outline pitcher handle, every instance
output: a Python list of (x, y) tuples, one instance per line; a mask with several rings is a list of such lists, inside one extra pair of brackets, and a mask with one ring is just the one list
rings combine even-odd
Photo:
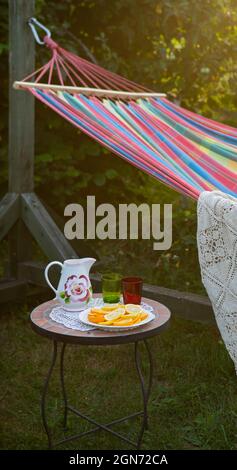
[(62, 267), (61, 268), (63, 267), (63, 263), (62, 263), (58, 261), (53, 261), (49, 263), (46, 267), (44, 273), (46, 281), (51, 288), (55, 293), (57, 296), (57, 291), (50, 281), (48, 276), (48, 272), (50, 268), (54, 265), (58, 265)]

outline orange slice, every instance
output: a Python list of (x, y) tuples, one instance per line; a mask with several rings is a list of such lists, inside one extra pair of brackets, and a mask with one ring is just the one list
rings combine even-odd
[(129, 326), (133, 324), (133, 321), (128, 319), (129, 320), (118, 320), (113, 322), (113, 325), (118, 326)]
[(149, 315), (145, 312), (144, 312), (140, 315), (140, 319), (141, 321), (147, 318), (148, 316)]
[(98, 323), (104, 321), (104, 316), (102, 315), (90, 315), (90, 313), (88, 316), (88, 320), (93, 323)]
[(113, 321), (103, 321), (98, 323), (101, 325), (113, 325)]

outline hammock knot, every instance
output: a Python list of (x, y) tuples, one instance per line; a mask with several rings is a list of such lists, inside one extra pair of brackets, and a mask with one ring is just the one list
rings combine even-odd
[(47, 46), (48, 47), (53, 50), (57, 49), (59, 47), (57, 43), (48, 36), (45, 36), (44, 38), (44, 42)]

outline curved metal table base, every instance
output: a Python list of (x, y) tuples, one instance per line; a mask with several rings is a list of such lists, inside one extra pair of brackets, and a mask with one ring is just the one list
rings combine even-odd
[(66, 343), (63, 343), (60, 360), (60, 377), (62, 392), (64, 404), (64, 411), (63, 428), (65, 432), (67, 428), (67, 420), (68, 408), (67, 403), (68, 405), (67, 398), (65, 385), (64, 376), (64, 357), (66, 345)]
[(140, 381), (141, 388), (142, 392), (143, 402), (143, 419), (140, 432), (138, 439), (137, 445), (137, 449), (139, 449), (141, 444), (142, 439), (145, 429), (148, 429), (148, 402), (151, 390), (152, 382), (153, 370), (153, 366), (151, 353), (148, 344), (148, 343), (145, 339), (144, 342), (148, 355), (149, 361), (149, 373), (148, 386), (146, 387), (145, 381), (142, 373), (141, 364), (141, 359), (139, 349), (139, 344), (137, 341), (135, 344), (135, 357), (136, 367)]
[[(141, 357), (139, 349), (139, 342), (135, 342), (135, 362), (141, 388), (143, 403), (143, 410), (105, 424), (98, 423), (98, 422), (88, 416), (81, 413), (73, 407), (68, 404), (64, 376), (64, 360), (66, 343), (62, 344), (60, 359), (60, 379), (64, 406), (63, 429), (66, 430), (67, 426), (67, 421), (68, 411), (69, 411), (95, 425), (91, 430), (67, 437), (57, 442), (53, 443), (52, 434), (47, 422), (46, 415), (46, 398), (50, 381), (57, 358), (58, 344), (54, 339), (53, 344), (53, 351), (51, 363), (45, 381), (42, 394), (41, 405), (41, 413), (43, 424), (48, 440), (48, 447), (50, 449), (64, 443), (71, 441), (100, 430), (106, 431), (130, 444), (138, 449), (140, 448), (144, 432), (148, 427), (148, 402), (151, 390), (152, 383), (153, 369), (152, 356), (147, 341), (143, 340), (148, 357), (149, 365), (149, 372), (147, 385), (142, 372)], [(142, 423), (137, 442), (135, 442), (123, 435), (111, 429), (112, 425), (120, 423), (139, 416), (142, 416)]]
[(53, 352), (51, 364), (49, 368), (49, 370), (45, 380), (45, 382), (42, 393), (41, 406), (41, 414), (44, 428), (48, 438), (48, 447), (52, 449), (52, 439), (51, 432), (46, 419), (46, 412), (45, 408), (46, 402), (46, 397), (50, 380), (56, 361), (57, 355), (57, 342), (53, 340)]

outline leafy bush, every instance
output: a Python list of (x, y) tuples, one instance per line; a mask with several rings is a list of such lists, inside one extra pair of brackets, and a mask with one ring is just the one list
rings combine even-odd
[[(170, 97), (182, 105), (216, 119), (232, 124), (236, 121), (237, 27), (237, 6), (234, 0), (209, 0), (203, 3), (192, 0), (143, 0), (89, 1), (67, 0), (63, 2), (36, 0), (36, 16), (51, 28), (53, 37), (67, 48), (84, 56), (87, 47), (101, 65), (156, 90), (169, 93)], [(148, 281), (183, 289), (202, 291), (196, 249), (196, 205), (119, 159), (82, 134), (38, 102), (36, 108), (36, 138), (35, 179), (37, 193), (48, 202), (61, 217), (66, 203), (75, 202), (85, 203), (86, 194), (95, 194), (98, 202), (125, 202), (174, 203), (174, 241), (171, 250), (154, 256), (151, 243), (143, 241), (134, 242), (114, 241), (96, 241), (95, 245), (102, 260), (102, 268), (112, 267), (127, 272), (132, 271), (141, 273)], [(2, 112), (0, 117), (1, 159), (0, 187), (3, 195), (7, 186), (7, 99), (8, 93), (7, 78), (7, 1), (1, 3), (0, 24), (2, 41), (0, 45), (0, 69), (2, 78)], [(37, 47), (37, 60), (39, 65), (49, 58), (49, 50)]]

